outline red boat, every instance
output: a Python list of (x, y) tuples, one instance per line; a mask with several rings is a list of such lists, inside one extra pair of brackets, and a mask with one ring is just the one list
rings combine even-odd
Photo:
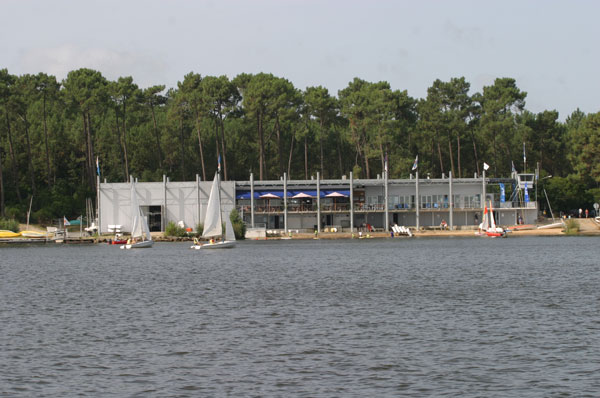
[(108, 240), (108, 244), (116, 245), (120, 245), (127, 244), (127, 239), (123, 239), (123, 238), (121, 234), (116, 234), (114, 239), (110, 239)]
[(120, 245), (128, 243), (126, 239), (122, 239), (116, 240), (109, 239), (108, 244), (116, 245)]

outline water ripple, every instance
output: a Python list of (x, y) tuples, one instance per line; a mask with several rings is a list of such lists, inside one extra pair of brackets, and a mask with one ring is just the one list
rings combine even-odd
[(243, 242), (234, 250), (206, 253), (187, 250), (185, 244), (157, 244), (154, 249), (127, 253), (108, 246), (79, 247), (71, 246), (1, 248), (0, 367), (0, 396), (295, 396), (304, 397), (424, 396), (481, 397), (596, 396), (600, 388), (597, 376), (600, 362), (599, 267), (600, 249), (596, 238), (524, 238), (497, 240), (475, 239), (402, 239), (396, 240)]

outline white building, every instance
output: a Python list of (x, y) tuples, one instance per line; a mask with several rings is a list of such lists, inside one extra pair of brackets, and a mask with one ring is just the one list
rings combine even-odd
[[(254, 181), (252, 175), (249, 181), (224, 181), (220, 184), (223, 210), (227, 215), (235, 207), (249, 227), (262, 227), (270, 229), (314, 231), (313, 229), (354, 231), (369, 226), (381, 230), (387, 230), (394, 224), (418, 228), (439, 226), (444, 219), (451, 228), (476, 227), (482, 218), (482, 197), (486, 198), (486, 207), (491, 201), (499, 225), (515, 225), (520, 221), (527, 224), (535, 222), (537, 215), (537, 202), (528, 198), (534, 182), (532, 174), (515, 175), (507, 179), (492, 179), (481, 177), (454, 179), (447, 177), (436, 179), (411, 178), (407, 179), (353, 179), (351, 173), (350, 178), (331, 180), (314, 179), (308, 180), (288, 180)], [(169, 222), (180, 222), (193, 229), (203, 221), (212, 181), (200, 181), (198, 175), (196, 181), (172, 182), (164, 176), (162, 182), (137, 182), (135, 186), (139, 203), (152, 231), (164, 231)], [(99, 183), (99, 224), (101, 233), (109, 232), (109, 225), (122, 225), (122, 231), (129, 231), (131, 227), (130, 194), (133, 183)], [(513, 195), (501, 195), (501, 186)]]

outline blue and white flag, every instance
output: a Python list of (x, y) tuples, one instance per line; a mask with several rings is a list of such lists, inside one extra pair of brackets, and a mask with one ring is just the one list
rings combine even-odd
[(413, 165), (412, 168), (413, 171), (417, 169), (418, 167), (418, 154), (416, 157)]
[(505, 202), (505, 185), (503, 183), (499, 183), (500, 189), (500, 202), (503, 203)]
[(96, 160), (97, 171), (97, 175), (100, 176), (99, 160), (98, 156)]
[(528, 203), (530, 201), (528, 191), (527, 182), (525, 182), (524, 191), (524, 197), (525, 203)]
[(66, 218), (66, 216), (63, 216), (63, 225), (65, 226), (69, 226), (70, 224), (70, 223)]
[(514, 161), (511, 161), (511, 167), (512, 167), (511, 171), (512, 173), (516, 173), (516, 169), (514, 163)]
[(523, 141), (523, 160), (525, 164), (526, 162), (526, 155), (525, 148), (525, 144)]
[(221, 168), (221, 156), (219, 153), (218, 160), (218, 171), (220, 174)]

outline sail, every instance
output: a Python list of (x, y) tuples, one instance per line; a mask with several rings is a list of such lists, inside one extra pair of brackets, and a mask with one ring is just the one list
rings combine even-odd
[(220, 206), (220, 197), (218, 175), (216, 172), (215, 177), (213, 181), (207, 206), (203, 235), (205, 237), (213, 237), (222, 235), (223, 232), (222, 227), (222, 222)]
[(140, 215), (142, 222), (141, 222), (143, 227), (145, 238), (145, 240), (152, 240), (152, 239), (147, 221), (147, 219), (142, 213), (141, 208), (139, 208)]
[(496, 228), (496, 226), (493, 211), (491, 201), (490, 202), (490, 221), (491, 227), (494, 231)]
[(482, 229), (487, 229), (488, 227), (488, 210), (486, 205), (484, 208), (484, 210), (482, 220), (482, 222), (479, 227)]
[(143, 240), (152, 240), (146, 218), (142, 212), (138, 202), (136, 193), (135, 184), (132, 184), (131, 195), (131, 202), (132, 224), (132, 229), (131, 234), (132, 238), (143, 238)]
[(235, 241), (235, 236), (232, 224), (230, 218), (230, 216), (226, 216), (228, 217), (225, 217), (226, 230), (225, 235), (225, 240), (230, 241)]
[(135, 188), (135, 184), (132, 184), (131, 193), (131, 203), (132, 225), (131, 236), (134, 238), (139, 238), (143, 236), (143, 230), (142, 223), (143, 221), (139, 207)]

